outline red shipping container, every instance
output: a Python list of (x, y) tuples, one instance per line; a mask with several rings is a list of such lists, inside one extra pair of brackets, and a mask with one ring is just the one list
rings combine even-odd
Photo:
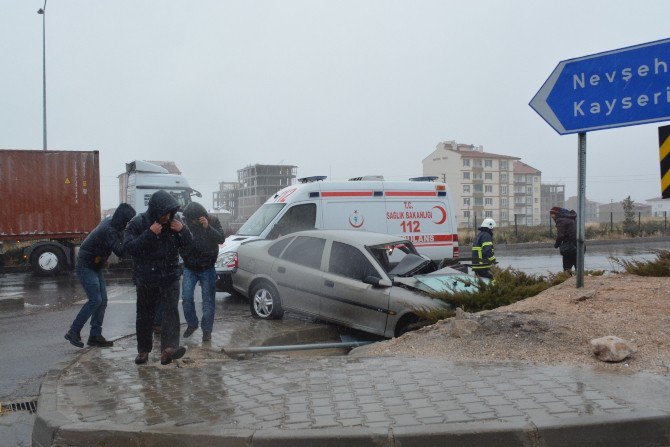
[(59, 239), (82, 238), (101, 222), (99, 155), (98, 151), (0, 150), (0, 240)]

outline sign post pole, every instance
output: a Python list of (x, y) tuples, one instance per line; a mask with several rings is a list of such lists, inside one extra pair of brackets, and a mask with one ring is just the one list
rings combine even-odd
[(581, 131), (578, 135), (578, 205), (577, 228), (577, 242), (576, 283), (577, 288), (584, 287), (584, 258), (585, 220), (585, 203), (586, 199), (585, 194), (586, 164), (586, 133)]

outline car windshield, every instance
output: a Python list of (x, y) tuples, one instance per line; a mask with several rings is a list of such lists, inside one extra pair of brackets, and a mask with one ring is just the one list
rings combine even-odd
[(417, 252), (414, 246), (409, 241), (399, 241), (391, 243), (373, 246), (368, 246), (367, 249), (379, 263), (381, 265), (385, 272), (389, 273), (404, 259), (409, 255), (417, 256)]
[(240, 229), (237, 233), (238, 235), (249, 236), (258, 236), (264, 231), (269, 224), (285, 205), (284, 203), (271, 203), (269, 204), (264, 204), (255, 212), (252, 215)]

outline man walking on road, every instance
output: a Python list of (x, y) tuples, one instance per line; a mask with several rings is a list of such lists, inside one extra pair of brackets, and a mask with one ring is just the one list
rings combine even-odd
[(75, 271), (86, 293), (88, 300), (83, 306), (77, 315), (65, 337), (72, 345), (82, 348), (84, 345), (79, 334), (89, 318), (91, 327), (87, 345), (97, 347), (113, 347), (113, 342), (106, 340), (102, 334), (102, 327), (107, 304), (106, 284), (101, 271), (113, 251), (119, 258), (123, 256), (122, 236), (127, 224), (135, 215), (135, 211), (129, 204), (121, 203), (111, 218), (104, 219), (85, 239), (80, 248), (78, 253)]
[(554, 220), (557, 231), (557, 235), (554, 248), (558, 248), (562, 258), (563, 270), (572, 274), (572, 268), (576, 266), (577, 251), (576, 242), (576, 222), (577, 214), (574, 210), (570, 210), (559, 207), (552, 207), (550, 211), (550, 217)]
[(490, 269), (493, 265), (497, 263), (494, 253), (494, 249), (492, 239), (492, 231), (496, 226), (496, 222), (490, 218), (485, 218), (479, 229), (480, 231), (473, 242), (472, 247), (472, 269), (478, 277), (493, 279)]
[(172, 360), (180, 358), (184, 355), (186, 348), (179, 346), (179, 315), (178, 310), (180, 269), (178, 250), (192, 241), (190, 232), (175, 215), (179, 208), (177, 200), (163, 189), (153, 194), (149, 201), (147, 211), (136, 216), (128, 225), (124, 233), (124, 250), (133, 257), (137, 291), (136, 320), (137, 344), (138, 354), (135, 360), (136, 365), (148, 362), (148, 354), (152, 351), (153, 335), (152, 326), (158, 302), (161, 302), (162, 313), (161, 342), (161, 364), (169, 364)]
[(202, 299), (202, 342), (210, 341), (215, 312), (216, 272), (214, 267), (218, 254), (218, 246), (225, 241), (225, 236), (218, 218), (209, 215), (204, 207), (200, 203), (192, 202), (187, 205), (183, 212), (186, 225), (192, 233), (193, 239), (192, 243), (179, 249), (184, 261), (184, 273), (182, 285), (182, 302), (184, 315), (188, 325), (183, 335), (185, 338), (190, 337), (198, 327), (198, 319), (196, 313), (194, 299), (194, 290), (198, 281), (200, 282)]

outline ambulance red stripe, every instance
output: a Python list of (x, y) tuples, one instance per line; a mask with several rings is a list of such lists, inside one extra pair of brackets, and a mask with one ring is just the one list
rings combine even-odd
[(419, 197), (429, 196), (434, 197), (438, 194), (434, 191), (385, 191), (385, 195), (392, 197), (405, 196), (412, 197), (410, 196)]
[(364, 197), (373, 196), (373, 191), (337, 191), (333, 192), (321, 192), (321, 197)]

